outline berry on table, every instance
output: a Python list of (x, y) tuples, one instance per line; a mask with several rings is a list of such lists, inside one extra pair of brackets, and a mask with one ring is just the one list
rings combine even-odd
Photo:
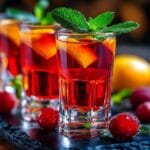
[(57, 127), (59, 118), (59, 114), (58, 111), (52, 108), (48, 107), (43, 107), (45, 108), (41, 108), (39, 111), (38, 118), (37, 116), (37, 121), (40, 126), (41, 127), (45, 129), (49, 129)]
[(130, 99), (130, 102), (134, 108), (136, 108), (141, 104), (147, 101), (149, 101), (150, 103), (150, 87), (141, 87), (139, 88), (138, 88), (134, 91), (133, 92), (131, 95), (129, 101)]
[(136, 116), (131, 113), (130, 113), (124, 112), (126, 113), (122, 113), (115, 115), (117, 116), (112, 117), (112, 118), (109, 125), (109, 129), (113, 137), (121, 140), (126, 140), (131, 138), (135, 135), (136, 135), (139, 129), (140, 125), (140, 123)]
[(0, 91), (0, 113), (4, 114), (7, 113), (11, 113), (11, 112), (16, 105), (18, 100), (14, 94), (4, 91)]
[(150, 102), (144, 102), (143, 104), (139, 105), (137, 109), (136, 110), (136, 114), (139, 119), (142, 123), (150, 123)]

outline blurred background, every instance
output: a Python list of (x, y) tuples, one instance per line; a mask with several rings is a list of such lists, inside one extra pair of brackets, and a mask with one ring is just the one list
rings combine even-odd
[[(149, 60), (150, 60), (150, 27), (149, 29), (150, 23), (150, 8), (149, 10), (150, 4), (150, 0), (50, 0), (50, 6), (49, 10), (50, 10), (57, 7), (64, 6), (71, 7), (81, 11), (83, 13), (88, 17), (88, 16), (92, 16), (93, 17), (102, 12), (107, 11), (114, 11), (116, 12), (116, 16), (114, 20), (114, 23), (127, 20), (133, 20), (139, 22), (141, 26), (139, 29), (129, 34), (121, 35), (118, 39), (119, 46), (117, 54), (118, 53), (131, 53), (140, 55), (144, 57)], [(0, 0), (0, 12), (3, 13), (7, 7), (13, 7), (21, 9), (28, 11), (33, 11), (33, 7), (34, 7), (37, 1), (38, 0)]]

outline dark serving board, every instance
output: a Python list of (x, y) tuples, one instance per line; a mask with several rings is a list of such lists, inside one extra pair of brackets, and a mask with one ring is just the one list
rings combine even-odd
[(0, 120), (0, 138), (2, 138), (8, 141), (9, 143), (14, 145), (18, 148), (22, 150), (35, 150), (33, 149), (42, 150), (46, 149), (59, 150), (80, 150), (78, 149), (85, 150), (100, 150), (98, 149), (107, 150), (111, 150), (109, 149), (118, 150), (122, 149), (129, 150), (150, 150), (150, 136), (137, 136), (133, 139), (129, 141), (125, 141), (119, 142), (121, 141), (115, 141), (111, 139), (102, 139), (98, 137), (96, 138), (82, 139), (78, 139), (68, 138), (60, 134), (55, 130), (47, 131), (40, 128), (34, 123), (30, 123), (22, 120), (19, 115), (13, 115), (9, 116), (2, 116)]

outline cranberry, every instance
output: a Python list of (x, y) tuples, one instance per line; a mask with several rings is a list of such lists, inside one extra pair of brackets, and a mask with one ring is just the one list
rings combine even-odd
[(140, 126), (140, 123), (136, 116), (130, 113), (120, 113), (113, 117), (112, 118), (110, 122), (109, 129), (113, 137), (114, 137), (121, 140), (126, 140), (132, 138), (137, 133)]
[(18, 100), (17, 99), (15, 95), (11, 93), (4, 91), (0, 91), (0, 113), (10, 113), (12, 110), (16, 105)]
[(38, 115), (37, 120), (37, 121), (40, 126), (41, 127), (45, 129), (49, 129), (57, 127), (59, 118), (59, 114), (57, 110), (55, 110), (52, 108), (48, 108), (44, 107), (46, 108), (41, 108)]
[(134, 108), (137, 108), (140, 104), (145, 102), (148, 101), (150, 102), (150, 87), (142, 87), (137, 89), (131, 94), (130, 98), (130, 102)]
[(136, 110), (136, 114), (139, 119), (142, 123), (150, 123), (150, 102), (144, 102), (143, 104), (139, 105), (137, 109)]

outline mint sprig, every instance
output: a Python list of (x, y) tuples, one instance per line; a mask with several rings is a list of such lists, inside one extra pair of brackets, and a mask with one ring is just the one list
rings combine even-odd
[(33, 23), (37, 23), (37, 19), (32, 13), (26, 12), (26, 11), (14, 8), (7, 8), (5, 12), (8, 17), (17, 19), (18, 20), (23, 21), (27, 21)]
[(103, 32), (113, 32), (117, 34), (121, 34), (131, 32), (138, 28), (139, 28), (139, 24), (133, 21), (128, 21), (121, 23), (110, 26), (105, 28), (100, 31)]
[(131, 95), (132, 91), (132, 89), (124, 89), (122, 90), (121, 90), (117, 92), (112, 94), (111, 97), (112, 102), (114, 105), (118, 105), (122, 104), (122, 101), (126, 98), (127, 98)]
[[(100, 32), (104, 33), (107, 32), (113, 32), (117, 34), (121, 34), (126, 33), (133, 31), (139, 27), (139, 24), (136, 22), (132, 21), (128, 21), (110, 26), (109, 26), (114, 18), (114, 12), (106, 12), (99, 15), (94, 18), (91, 17), (87, 20), (82, 13), (76, 10), (70, 8), (60, 7), (61, 8), (57, 8), (52, 11), (52, 16), (55, 21), (59, 23), (64, 27), (68, 29), (72, 30), (76, 32), (82, 33), (87, 32), (96, 32), (94, 33)], [(92, 34), (94, 35), (96, 34)]]
[(90, 29), (94, 31), (98, 30), (105, 27), (111, 23), (114, 17), (114, 12), (105, 12), (101, 14), (95, 17), (96, 18), (89, 17), (89, 21), (88, 21)]
[(49, 24), (53, 24), (54, 22), (54, 21), (51, 15), (51, 13), (49, 10), (48, 12), (46, 11), (50, 4), (49, 5), (49, 0), (38, 0), (38, 1), (35, 6), (34, 8), (34, 12), (32, 13), (22, 10), (14, 8), (8, 8), (7, 7), (6, 12), (5, 12), (8, 17), (14, 18), (21, 21), (29, 22), (35, 24), (35, 23), (38, 24), (45, 25)]
[(150, 135), (150, 125), (148, 125), (142, 124), (139, 130), (139, 133), (137, 134), (142, 135)]
[(74, 31), (79, 32), (88, 32), (90, 30), (87, 22), (83, 14), (76, 10), (70, 8), (60, 7), (62, 8), (57, 8), (52, 11), (52, 16), (54, 19), (55, 20), (59, 23), (66, 28), (71, 29)]
[(35, 6), (34, 9), (34, 13), (37, 19), (40, 20), (41, 20), (44, 15), (46, 9), (48, 8), (49, 4), (48, 0), (39, 0)]

